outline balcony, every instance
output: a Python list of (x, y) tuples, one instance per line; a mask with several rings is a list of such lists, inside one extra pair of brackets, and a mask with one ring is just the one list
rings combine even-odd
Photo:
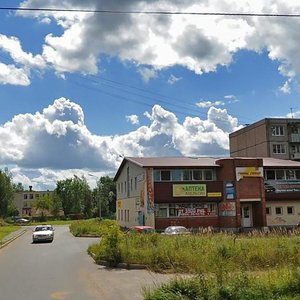
[(295, 143), (300, 143), (300, 134), (298, 133), (293, 133), (291, 134), (290, 135), (290, 142)]
[(300, 160), (300, 152), (296, 152), (292, 154), (292, 158), (296, 160)]

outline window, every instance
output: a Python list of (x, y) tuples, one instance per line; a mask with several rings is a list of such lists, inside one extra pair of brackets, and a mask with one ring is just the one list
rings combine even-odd
[(286, 173), (286, 178), (287, 180), (291, 180), (296, 179), (295, 175), (295, 171), (293, 170), (287, 170)]
[(193, 180), (202, 180), (202, 171), (200, 170), (193, 170)]
[(295, 173), (296, 179), (300, 179), (300, 170), (295, 170)]
[(294, 207), (289, 207), (291, 206), (287, 207), (287, 214), (292, 215), (290, 214), (294, 214)]
[(272, 136), (284, 136), (284, 127), (282, 126), (272, 126), (271, 128), (272, 132)]
[(26, 194), (24, 194), (24, 199), (28, 199), (28, 195)]
[(171, 173), (172, 181), (181, 181), (181, 174), (182, 174), (181, 170), (172, 170)]
[(160, 170), (154, 170), (154, 181), (160, 181), (161, 180), (160, 175)]
[(35, 194), (35, 198), (39, 198), (39, 194)]
[(131, 177), (130, 183), (131, 191), (133, 191), (133, 179)]
[(124, 191), (126, 194), (127, 188), (127, 182), (125, 180), (124, 185)]
[(285, 149), (285, 145), (283, 144), (273, 144), (273, 154), (284, 154), (286, 153)]
[(155, 216), (158, 217), (168, 217), (168, 207), (164, 206), (166, 207), (157, 206), (155, 212)]
[(135, 190), (137, 190), (137, 177), (135, 177), (134, 180)]
[(184, 170), (183, 173), (183, 180), (186, 181), (192, 180), (192, 171), (190, 170)]
[(269, 180), (275, 180), (275, 171), (273, 170), (266, 170), (265, 175), (266, 178), (264, 179)]
[(170, 179), (170, 171), (161, 171), (161, 180), (164, 181), (170, 181), (171, 177)]
[(276, 179), (280, 180), (284, 180), (285, 178), (285, 174), (284, 170), (276, 170)]
[(267, 215), (271, 215), (271, 207), (266, 207), (266, 213)]
[(121, 193), (123, 193), (123, 181), (121, 184)]
[(282, 211), (283, 213), (282, 208), (283, 207), (276, 207), (275, 210), (276, 215), (282, 215)]
[(212, 170), (205, 170), (204, 173), (204, 179), (207, 180), (212, 180)]
[(29, 197), (29, 199), (33, 199), (33, 194), (30, 194)]

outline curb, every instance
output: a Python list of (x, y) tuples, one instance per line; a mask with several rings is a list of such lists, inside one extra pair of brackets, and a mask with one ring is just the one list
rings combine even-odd
[(27, 230), (25, 228), (24, 230), (15, 236), (6, 241), (2, 244), (0, 244), (0, 249), (4, 248), (6, 246), (12, 242), (16, 239), (23, 235)]
[[(119, 263), (115, 265), (112, 266), (108, 261), (101, 260), (100, 262), (96, 262), (96, 264), (107, 267), (108, 268), (115, 268), (131, 270), (138, 270), (147, 269), (147, 266), (145, 265), (137, 264), (123, 263)], [(91, 257), (95, 260), (95, 255), (94, 253), (90, 253)]]

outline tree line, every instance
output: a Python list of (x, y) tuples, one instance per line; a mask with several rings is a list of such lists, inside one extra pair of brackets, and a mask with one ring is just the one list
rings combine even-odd
[[(71, 178), (68, 178), (57, 182), (54, 191), (38, 198), (31, 204), (40, 212), (41, 216), (44, 216), (45, 212), (49, 212), (55, 217), (60, 216), (62, 211), (65, 217), (81, 218), (102, 217), (113, 217), (116, 209), (116, 186), (112, 178), (108, 176), (101, 177), (97, 180), (97, 184), (95, 188), (91, 189), (84, 176), (80, 177), (75, 175)], [(6, 170), (4, 171), (0, 170), (0, 217), (4, 218), (6, 217), (18, 215), (18, 211), (13, 202), (14, 192), (26, 191), (21, 183), (13, 183), (11, 174)]]

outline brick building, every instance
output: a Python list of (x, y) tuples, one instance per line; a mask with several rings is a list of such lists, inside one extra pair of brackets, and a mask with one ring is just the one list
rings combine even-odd
[(117, 186), (117, 204), (116, 219), (122, 227), (129, 227), (135, 225), (148, 225), (153, 226), (157, 229), (163, 229), (170, 225), (181, 225), (191, 228), (206, 227), (211, 226), (217, 229), (223, 229), (236, 231), (242, 228), (261, 228), (267, 226), (293, 226), (299, 222), (300, 204), (300, 163), (287, 160), (282, 160), (270, 158), (215, 158), (203, 157), (199, 158), (181, 157), (164, 157), (148, 158), (126, 157), (122, 162), (114, 178)]

